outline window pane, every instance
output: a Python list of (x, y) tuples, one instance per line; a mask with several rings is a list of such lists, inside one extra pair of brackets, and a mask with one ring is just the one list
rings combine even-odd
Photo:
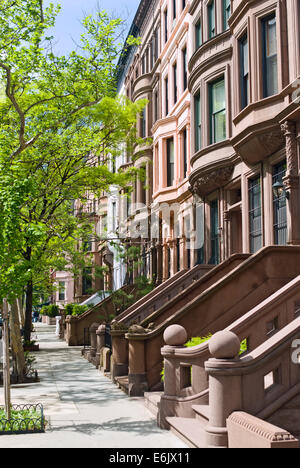
[(263, 45), (263, 77), (264, 93), (264, 97), (272, 96), (278, 92), (278, 74), (277, 51), (277, 42), (276, 23), (276, 19), (275, 15), (270, 17), (266, 18), (262, 21)]
[(252, 254), (259, 250), (262, 246), (262, 222), (261, 199), (261, 182), (260, 177), (254, 178), (256, 179), (249, 180), (249, 223), (250, 245), (250, 250)]
[(196, 152), (200, 150), (201, 146), (201, 109), (200, 92), (199, 94), (195, 96), (195, 150)]
[(210, 4), (208, 6), (208, 15), (209, 33), (209, 38), (211, 38), (215, 36), (215, 2), (216, 1), (212, 0)]
[[(283, 245), (287, 244), (287, 207), (286, 196), (284, 190), (282, 190), (278, 197), (273, 194), (273, 205), (274, 227), (274, 240), (275, 244), (279, 245)], [(274, 166), (273, 173), (273, 185), (279, 182), (283, 187), (283, 179), (286, 174), (286, 161)]]
[(225, 111), (224, 111), (217, 113), (215, 116), (214, 123), (215, 121), (215, 142), (221, 141), (225, 139), (226, 139), (226, 118)]
[(202, 33), (201, 20), (199, 20), (195, 27), (196, 43), (196, 48), (199, 48), (202, 44)]
[(175, 171), (174, 170), (175, 159), (174, 150), (174, 139), (170, 137), (167, 141), (167, 186), (173, 186), (174, 180)]
[(225, 109), (225, 97), (224, 86), (224, 82), (222, 79), (222, 81), (215, 83), (212, 88), (212, 110), (214, 113), (219, 111)]
[(211, 126), (211, 144), (216, 143), (225, 139), (226, 139), (226, 115), (225, 92), (225, 85), (224, 78), (210, 85), (210, 104), (211, 120), (210, 118)]

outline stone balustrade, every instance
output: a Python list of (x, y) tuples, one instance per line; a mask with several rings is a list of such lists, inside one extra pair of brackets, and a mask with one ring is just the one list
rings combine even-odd
[[(170, 346), (170, 342), (166, 338), (168, 334), (177, 329), (178, 325), (172, 325), (165, 332), (164, 337), (166, 345), (162, 349), (165, 365), (165, 390), (160, 403), (160, 425), (166, 428), (165, 418), (170, 416), (193, 417), (193, 405), (199, 405), (208, 403), (208, 380), (205, 368), (205, 362), (210, 358), (209, 342), (190, 348), (183, 348), (185, 341), (178, 341), (175, 346)], [(235, 333), (241, 341), (246, 339), (248, 353), (253, 350), (294, 320), (300, 306), (300, 275), (264, 301), (227, 327), (227, 331)]]
[[(164, 345), (163, 334), (166, 328), (173, 324), (179, 324), (185, 328), (189, 337), (196, 336), (206, 336), (228, 327), (236, 320), (244, 316), (248, 311), (257, 306), (296, 277), (299, 272), (300, 248), (296, 246), (271, 246), (263, 249), (243, 262), (238, 266), (212, 284), (193, 298), (184, 302), (179, 309), (170, 307), (169, 311), (161, 323), (156, 318), (154, 328), (148, 329), (146, 334), (130, 333), (126, 335), (130, 343), (137, 340), (145, 341), (144, 346), (144, 366), (149, 391), (156, 390), (159, 383), (162, 363), (161, 349)], [(149, 328), (148, 322), (154, 317), (149, 316), (146, 322), (142, 322), (143, 329)], [(130, 359), (136, 359), (133, 353), (129, 358), (129, 369), (131, 366)], [(243, 335), (242, 340), (248, 337)]]
[(227, 421), (234, 412), (241, 411), (256, 416), (279, 399), (283, 402), (285, 394), (289, 399), (289, 391), (300, 382), (300, 367), (299, 362), (293, 362), (292, 355), (294, 342), (300, 338), (300, 317), (296, 317), (293, 321), (254, 350), (244, 356), (238, 356), (240, 346), (240, 342), (237, 336), (228, 330), (217, 333), (209, 342), (209, 347), (212, 357), (205, 363), (205, 369), (209, 377), (209, 423), (206, 427), (207, 445), (211, 447), (228, 447), (228, 434)]

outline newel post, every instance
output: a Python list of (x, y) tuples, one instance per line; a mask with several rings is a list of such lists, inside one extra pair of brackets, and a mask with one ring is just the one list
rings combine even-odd
[(161, 428), (168, 429), (169, 427), (166, 418), (169, 416), (174, 416), (174, 408), (177, 402), (176, 397), (180, 396), (181, 385), (180, 378), (180, 363), (176, 357), (175, 352), (178, 348), (182, 348), (187, 341), (188, 336), (186, 331), (181, 325), (171, 325), (165, 330), (164, 335), (165, 346), (161, 349), (161, 353), (164, 358), (164, 395), (162, 395), (159, 408), (158, 423)]
[(77, 328), (78, 318), (70, 315), (69, 314), (66, 318), (66, 339), (68, 346), (76, 346), (78, 345)]
[(116, 327), (111, 329), (112, 348), (111, 369), (111, 377), (114, 382), (116, 377), (128, 375), (128, 343), (125, 337), (126, 332), (127, 334), (127, 329), (117, 329)]
[(129, 385), (128, 392), (129, 396), (143, 396), (148, 389), (148, 384), (147, 379), (145, 357), (145, 341), (147, 338), (147, 331), (143, 327), (136, 325), (132, 325), (129, 329), (126, 335), (129, 345), (129, 366), (128, 381)]
[(207, 446), (211, 448), (217, 447), (224, 448), (228, 448), (228, 433), (226, 425), (226, 420), (234, 411), (238, 411), (242, 409), (242, 392), (241, 375), (237, 375), (237, 373), (232, 371), (233, 364), (235, 364), (239, 361), (240, 343), (239, 339), (234, 333), (227, 331), (222, 331), (215, 334), (209, 342), (209, 349), (212, 356), (205, 364), (205, 369), (209, 377), (209, 406), (210, 412), (209, 423), (206, 429), (206, 438)]
[(97, 349), (97, 337), (96, 332), (99, 326), (99, 323), (93, 323), (90, 327), (89, 329), (90, 333), (90, 342), (91, 346), (89, 355), (88, 360), (94, 364), (95, 364)]
[(106, 327), (103, 323), (102, 325), (100, 325), (96, 331), (97, 342), (96, 361), (96, 368), (101, 367), (101, 351), (105, 346), (105, 335)]

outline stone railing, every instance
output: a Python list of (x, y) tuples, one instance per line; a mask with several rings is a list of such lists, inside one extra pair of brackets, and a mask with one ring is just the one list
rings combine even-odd
[[(193, 299), (177, 310), (170, 310), (169, 316), (161, 323), (145, 333), (129, 332), (125, 335), (129, 342), (129, 349), (134, 349), (135, 345), (140, 348), (143, 341), (143, 366), (140, 366), (147, 382), (148, 390), (155, 390), (160, 380), (160, 374), (162, 367), (161, 349), (164, 345), (163, 335), (166, 328), (173, 324), (179, 324), (186, 329), (188, 337), (199, 336), (206, 336), (210, 333), (214, 333), (227, 327), (250, 310), (255, 307), (298, 275), (300, 258), (300, 248), (296, 246), (271, 246), (263, 249), (251, 257)], [(136, 353), (132, 352), (129, 355), (129, 379), (130, 377), (130, 369), (135, 369)], [(140, 387), (145, 389), (145, 383)]]
[(228, 448), (299, 448), (299, 441), (287, 431), (277, 427), (269, 423), (244, 412), (235, 412), (227, 419), (228, 439)]
[(227, 421), (234, 412), (241, 411), (257, 416), (266, 408), (273, 404), (279, 399), (283, 405), (285, 395), (288, 400), (290, 396), (290, 390), (298, 386), (300, 379), (300, 361), (292, 359), (294, 343), (300, 339), (300, 317), (298, 317), (289, 324), (251, 352), (244, 356), (238, 356), (240, 348), (240, 341), (236, 335), (228, 331), (217, 332), (209, 342), (209, 348), (212, 358), (205, 363), (205, 369), (209, 377), (209, 422), (205, 429), (208, 447), (228, 447), (228, 436)]
[[(128, 368), (129, 358), (128, 353), (129, 347), (125, 336), (130, 326), (141, 322), (146, 319), (149, 323), (148, 317), (159, 312), (162, 307), (168, 308), (176, 298), (191, 286), (195, 285), (212, 270), (213, 267), (209, 265), (199, 265), (188, 271), (184, 270), (177, 273), (171, 278), (157, 287), (152, 291), (118, 316), (112, 323), (113, 327), (112, 334), (112, 343), (113, 363), (114, 369), (112, 373), (114, 377), (125, 375), (128, 373)], [(142, 323), (146, 328), (150, 325)]]
[[(165, 331), (164, 338), (166, 345), (162, 350), (162, 354), (165, 360), (165, 390), (160, 403), (160, 425), (165, 428), (165, 418), (169, 416), (194, 417), (192, 406), (196, 404), (208, 404), (208, 378), (205, 369), (205, 362), (210, 358), (209, 342), (190, 348), (183, 348), (187, 335), (186, 331), (180, 333), (181, 327), (177, 325), (172, 325)], [(250, 311), (234, 322), (226, 330), (233, 332), (242, 340), (246, 340), (247, 352), (250, 352), (263, 343), (269, 338), (294, 320), (300, 304), (300, 275)], [(174, 344), (171, 346), (170, 338)]]
[[(93, 323), (99, 323), (105, 319), (101, 316), (108, 317), (115, 313), (115, 308), (113, 302), (113, 294), (106, 298), (98, 304), (79, 316), (67, 316), (65, 322), (66, 329), (65, 336), (66, 341), (69, 346), (79, 346), (84, 345), (84, 329), (90, 328)], [(133, 288), (132, 286), (125, 286), (120, 290), (127, 291)]]

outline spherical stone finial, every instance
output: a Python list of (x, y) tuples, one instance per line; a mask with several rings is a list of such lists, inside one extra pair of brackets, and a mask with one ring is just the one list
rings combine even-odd
[(187, 341), (188, 337), (185, 328), (179, 325), (171, 325), (165, 330), (164, 335), (164, 340), (167, 345), (172, 346), (183, 346)]
[(213, 358), (220, 359), (233, 359), (239, 355), (240, 349), (240, 341), (238, 337), (232, 332), (225, 330), (216, 333), (209, 341), (209, 350)]

